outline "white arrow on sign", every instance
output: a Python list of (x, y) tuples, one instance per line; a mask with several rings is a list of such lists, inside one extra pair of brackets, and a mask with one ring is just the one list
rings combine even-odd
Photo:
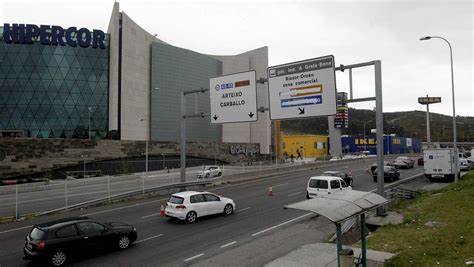
[(231, 74), (210, 79), (210, 99), (211, 123), (216, 124), (228, 123), (247, 122), (257, 121), (258, 117), (257, 115), (256, 82), (256, 73), (253, 69), (252, 71)]

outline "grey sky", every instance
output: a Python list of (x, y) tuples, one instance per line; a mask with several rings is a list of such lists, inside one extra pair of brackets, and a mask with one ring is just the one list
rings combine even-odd
[[(333, 54), (337, 63), (345, 65), (380, 59), (382, 63), (384, 111), (425, 110), (417, 101), (417, 97), (428, 95), (442, 97), (442, 103), (430, 106), (431, 111), (452, 116), (451, 82), (449, 49), (446, 43), (438, 39), (419, 41), (420, 36), (435, 35), (444, 37), (450, 41), (453, 47), (456, 102), (456, 115), (474, 116), (473, 69), (473, 18), (474, 8), (471, 1), (273, 1), (200, 1), (141, 1), (125, 0), (120, 2), (120, 8), (147, 31), (170, 44), (206, 54), (223, 55), (236, 54), (263, 46), (269, 46), (269, 66)], [(106, 30), (114, 1), (15, 1), (3, 0), (0, 16), (1, 23), (26, 23), (84, 27)], [(354, 97), (374, 96), (373, 68), (366, 68), (353, 71)], [(336, 72), (338, 91), (348, 91), (348, 73)], [(373, 109), (374, 103), (368, 102), (350, 107)]]

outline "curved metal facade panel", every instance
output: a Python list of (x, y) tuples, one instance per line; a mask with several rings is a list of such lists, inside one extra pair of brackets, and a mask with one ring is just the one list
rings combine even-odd
[[(179, 141), (180, 137), (181, 92), (186, 91), (209, 87), (209, 78), (222, 75), (222, 62), (212, 57), (188, 50), (161, 43), (152, 43), (152, 83), (151, 104), (151, 134), (152, 140), (169, 141)], [(221, 142), (222, 136), (220, 125), (211, 125), (209, 117), (199, 118), (188, 119), (186, 123), (187, 141), (195, 141)], [(186, 114), (193, 114), (197, 112), (209, 113), (210, 102), (209, 93), (186, 95)]]

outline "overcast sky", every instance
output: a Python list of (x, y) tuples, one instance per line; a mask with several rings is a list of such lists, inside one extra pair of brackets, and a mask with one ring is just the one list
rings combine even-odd
[[(375, 60), (382, 60), (382, 76), (384, 112), (418, 110), (425, 110), (424, 106), (417, 104), (417, 98), (426, 95), (442, 97), (442, 103), (430, 106), (430, 111), (452, 116), (452, 98), (449, 48), (445, 42), (439, 39), (419, 41), (420, 37), (428, 35), (441, 36), (449, 40), (453, 46), (454, 77), (456, 100), (456, 115), (474, 116), (473, 69), (474, 22), (473, 17), (474, 9), (472, 1), (333, 1), (232, 1), (216, 0), (168, 1), (160, 0), (150, 1), (122, 0), (119, 8), (145, 29), (170, 44), (205, 54), (222, 55), (233, 55), (264, 46), (269, 46), (269, 66), (276, 65), (328, 55), (335, 55), (336, 65), (346, 65)], [(114, 0), (56, 1), (20, 1), (0, 0), (1, 6), (0, 19), (2, 23), (22, 23), (85, 27), (91, 29), (107, 30)], [(353, 71), (354, 98), (374, 96), (374, 76), (372, 66)], [(338, 91), (349, 91), (348, 72), (338, 72), (336, 74)], [(375, 106), (375, 102), (364, 102), (350, 107), (371, 109)]]

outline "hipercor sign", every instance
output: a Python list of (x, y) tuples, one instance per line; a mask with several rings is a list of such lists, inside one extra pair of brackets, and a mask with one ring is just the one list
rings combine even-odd
[(9, 24), (5, 23), (3, 33), (3, 42), (8, 44), (12, 43), (19, 44), (31, 44), (37, 40), (44, 45), (58, 45), (65, 46), (66, 44), (72, 47), (78, 46), (85, 48), (91, 46), (95, 48), (105, 49), (105, 34), (103, 31), (95, 29), (92, 32), (85, 28), (70, 27), (65, 29), (59, 26), (42, 25), (38, 26), (33, 24)]
[(332, 55), (313, 59), (281, 65), (268, 68), (268, 76), (270, 111), (270, 116), (272, 120), (336, 115), (336, 94), (334, 58)]

